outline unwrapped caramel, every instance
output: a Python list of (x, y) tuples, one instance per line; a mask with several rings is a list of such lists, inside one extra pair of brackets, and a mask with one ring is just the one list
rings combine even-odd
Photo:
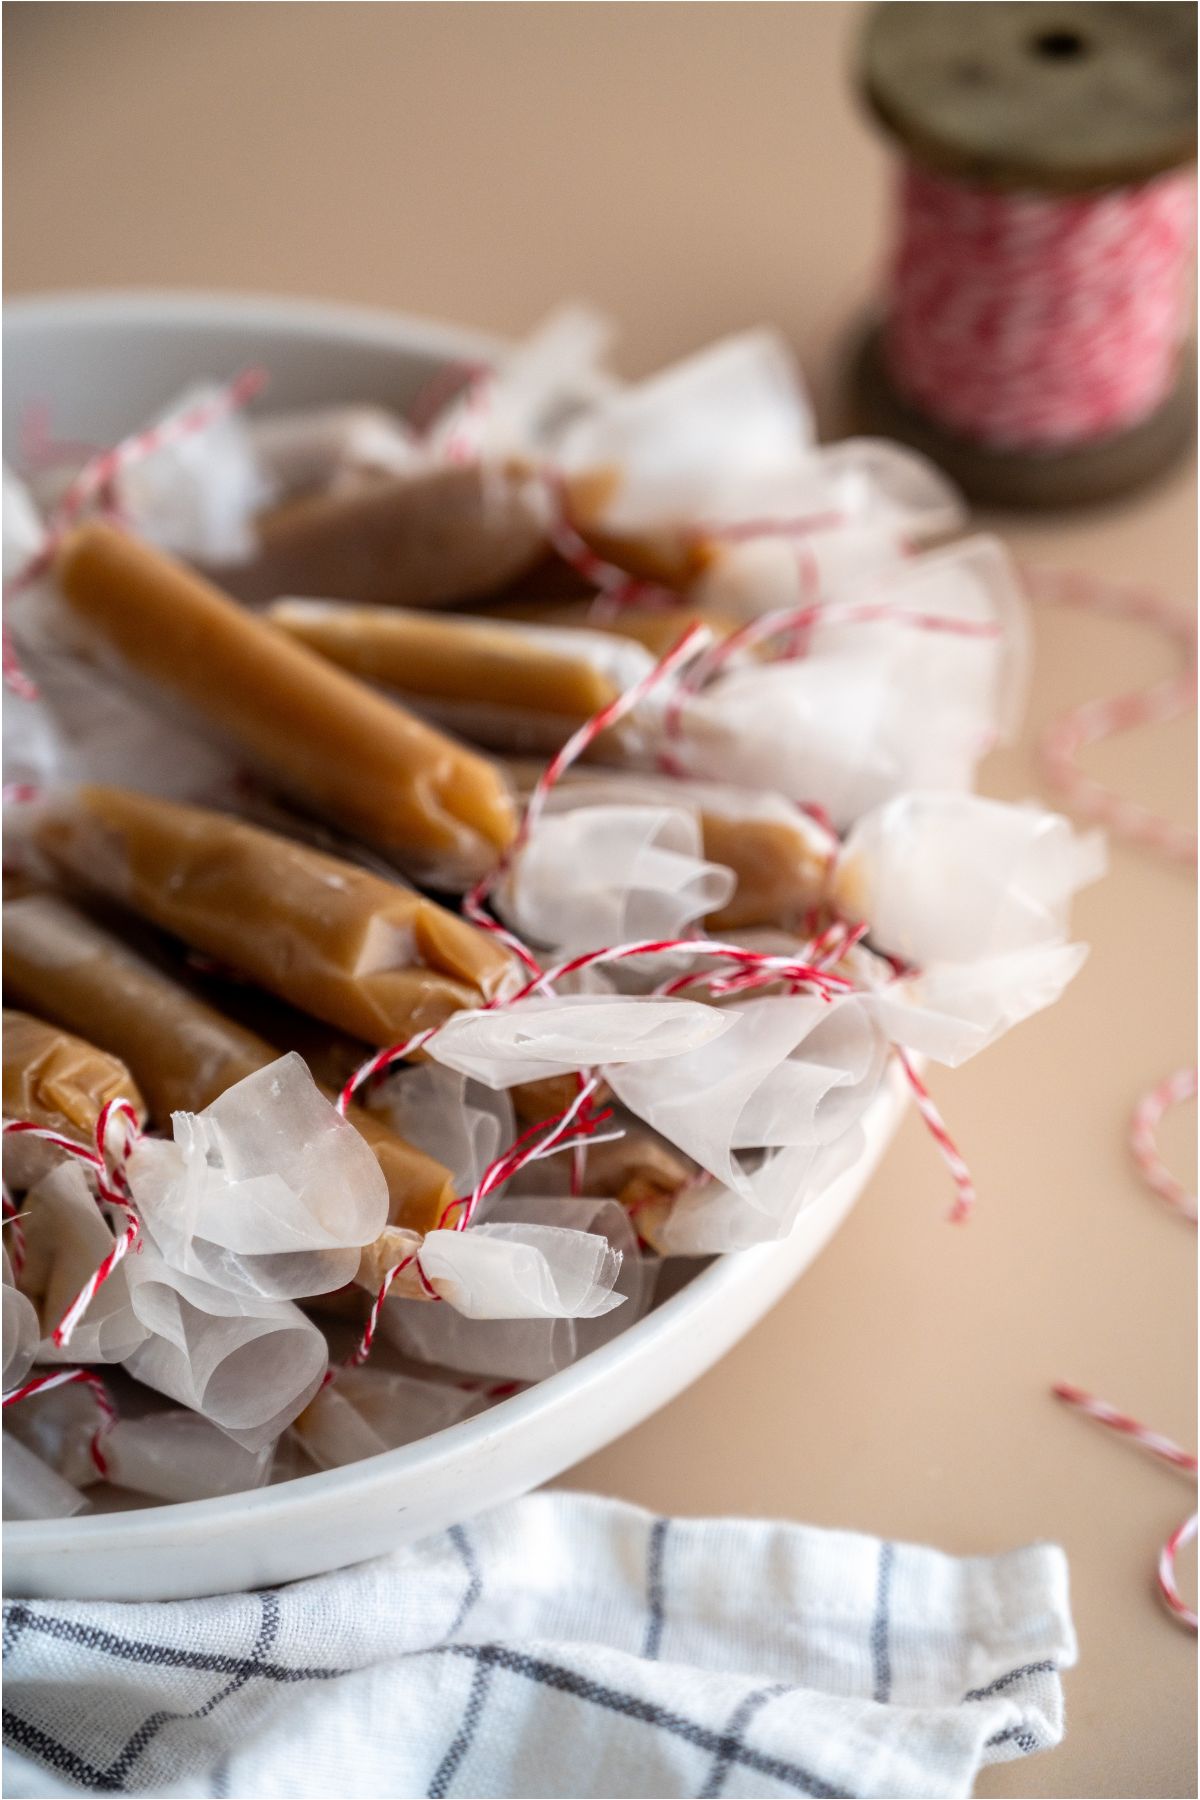
[(289, 1003), (374, 1046), (388, 1045), (500, 994), (516, 979), (512, 958), (494, 939), (416, 892), (347, 862), (226, 815), (111, 787), (85, 786), (55, 792), (29, 811), (29, 829), (35, 844), (61, 874), (131, 909), (190, 945), (240, 972)]
[(185, 705), (191, 713), (253, 759), (284, 791), (412, 870), (447, 884), (465, 883), (492, 863), (516, 832), (512, 797), (495, 765), (429, 726), (159, 552), (103, 522), (88, 522), (71, 533), (54, 567), (79, 648), (150, 688), (160, 706)]
[[(233, 1084), (277, 1059), (276, 1047), (228, 1019), (74, 908), (49, 895), (31, 895), (3, 904), (3, 968), (8, 995), (76, 1033), (98, 1041), (131, 1068), (157, 1125), (165, 1126), (175, 1110), (199, 1112)], [(420, 1232), (433, 1228), (454, 1194), (449, 1173), (441, 1164), (411, 1147), (362, 1108), (350, 1107), (347, 1116), (374, 1150), (388, 1183), (391, 1224)]]
[(545, 554), (547, 536), (526, 476), (521, 470), (475, 465), (422, 467), (399, 474), (364, 476), (325, 491), (288, 499), (259, 515), (255, 523), (257, 550), (251, 561), (219, 572), (238, 597), (254, 603), (294, 594), (409, 606), (430, 606), (492, 592), (519, 577)]

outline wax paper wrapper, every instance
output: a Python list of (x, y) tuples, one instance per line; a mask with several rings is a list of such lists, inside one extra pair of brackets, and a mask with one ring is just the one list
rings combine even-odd
[[(961, 519), (961, 503), (934, 467), (912, 453), (882, 442), (850, 440), (824, 452), (815, 445), (811, 407), (786, 342), (770, 331), (755, 331), (723, 340), (641, 383), (621, 389), (584, 411), (563, 435), (555, 454), (566, 479), (572, 517), (582, 530), (621, 542), (650, 538), (676, 542), (668, 555), (680, 573), (689, 571), (678, 540), (706, 541), (731, 528), (766, 519), (848, 522), (857, 517), (885, 518), (915, 536), (952, 529)], [(702, 556), (690, 566), (695, 573), (707, 560)]]
[[(258, 479), (271, 498), (355, 484), (364, 475), (399, 475), (410, 471), (421, 457), (417, 436), (399, 416), (378, 405), (344, 404), (271, 412), (256, 416), (242, 415)], [(258, 504), (251, 495), (250, 506)]]
[(371, 1110), (381, 1116), (409, 1144), (434, 1158), (452, 1173), (455, 1194), (471, 1194), (484, 1172), (516, 1137), (515, 1115), (508, 1094), (473, 1080), (458, 1071), (428, 1061), (394, 1076), (370, 1094)]
[(802, 1210), (825, 1194), (834, 1181), (865, 1152), (865, 1138), (860, 1125), (854, 1124), (828, 1144), (791, 1146), (743, 1159), (742, 1180), (735, 1188), (712, 1179), (683, 1189), (674, 1198), (649, 1203), (634, 1214), (641, 1237), (663, 1256), (695, 1256), (730, 1252), (787, 1237)]
[[(4, 1410), (5, 1448), (11, 1437), (19, 1439), (45, 1465), (77, 1489), (87, 1488), (102, 1479), (93, 1452), (98, 1430), (107, 1424), (94, 1395), (84, 1383), (70, 1383), (33, 1394)], [(108, 1441), (106, 1429), (100, 1443)]]
[(677, 806), (592, 805), (572, 811), (543, 814), (495, 891), (496, 908), (524, 941), (554, 948), (563, 957), (611, 945), (688, 936), (691, 925), (728, 903), (737, 884), (733, 871), (704, 859), (701, 825), (698, 816)]
[(340, 1368), (296, 1420), (291, 1430), (317, 1468), (333, 1468), (419, 1441), (480, 1411), (483, 1402), (478, 1393), (453, 1385), (424, 1380), (407, 1374), (369, 1366)]
[(450, 1019), (429, 1043), (427, 1052), (438, 1062), (493, 1087), (502, 1088), (604, 1064), (628, 1064), (675, 1058), (711, 1043), (729, 1028), (728, 1018), (697, 1002), (639, 996), (578, 995), (573, 997), (555, 994), (518, 1000), (498, 1010), (462, 1012)]
[[(546, 796), (544, 817), (589, 807), (653, 807), (685, 811), (699, 822), (704, 863), (731, 870), (737, 884), (729, 898), (705, 917), (708, 929), (721, 933), (762, 925), (790, 926), (823, 900), (837, 840), (832, 833), (782, 795), (713, 782), (696, 781), (635, 771), (576, 768)], [(526, 787), (532, 779), (524, 764), (516, 767), (519, 786)], [(613, 881), (614, 871), (607, 870), (604, 878)]]
[(149, 1334), (133, 1313), (128, 1290), (128, 1259), (118, 1264), (97, 1291), (63, 1347), (55, 1344), (51, 1335), (85, 1285), (114, 1247), (114, 1235), (92, 1192), (82, 1166), (75, 1161), (62, 1163), (30, 1192), (25, 1203), (26, 1257), (21, 1286), (37, 1302), (42, 1336), (38, 1361), (75, 1364), (122, 1362)]
[(603, 1235), (562, 1226), (492, 1218), (459, 1231), (435, 1231), (425, 1235), (419, 1257), (425, 1277), (441, 1299), (467, 1320), (597, 1318), (622, 1304), (622, 1297), (613, 1290), (622, 1259)]
[(749, 1199), (753, 1192), (739, 1152), (764, 1148), (809, 1147), (831, 1143), (857, 1121), (880, 1085), (886, 1052), (885, 1040), (864, 1005), (853, 995), (829, 1001), (809, 995), (759, 997), (721, 1009), (729, 1028), (715, 1041), (696, 1050), (652, 1063), (606, 1067), (607, 1080), (624, 1105), (716, 1178)]
[(3, 1376), (0, 1385), (5, 1393), (19, 1387), (27, 1377), (37, 1352), (40, 1336), (40, 1328), (36, 1310), (28, 1299), (16, 1286), (11, 1263), (6, 1250), (0, 1250), (3, 1278), (2, 1301), (3, 1349)]
[(382, 1332), (396, 1347), (422, 1362), (493, 1379), (536, 1381), (563, 1368), (641, 1318), (650, 1301), (650, 1276), (625, 1210), (613, 1199), (580, 1199), (522, 1194), (490, 1202), (484, 1226), (470, 1226), (464, 1238), (491, 1227), (525, 1234), (552, 1254), (555, 1237), (588, 1238), (590, 1255), (598, 1256), (608, 1271), (610, 1257), (617, 1264), (606, 1310), (587, 1316), (476, 1318), (446, 1306), (420, 1306), (404, 1298), (389, 1299), (382, 1312)]
[(649, 740), (679, 773), (779, 792), (796, 802), (821, 806), (840, 830), (895, 793), (916, 787), (966, 789), (984, 752), (1010, 731), (1020, 711), (1024, 677), (1023, 614), (1003, 553), (988, 540), (975, 540), (906, 565), (862, 596), (872, 616), (854, 618), (855, 607), (826, 609), (804, 639), (804, 653), (765, 663), (746, 656), (692, 696), (651, 695), (638, 709)]
[(1032, 804), (1016, 806), (974, 795), (923, 794), (901, 796), (861, 820), (846, 840), (832, 885), (842, 913), (868, 922), (870, 946), (901, 963), (900, 972), (861, 946), (851, 955), (850, 968), (870, 993), (868, 1005), (891, 1040), (954, 1067), (994, 1041), (1012, 1026), (1056, 1000), (1087, 958), (1086, 946), (1068, 941), (1070, 905), (1075, 893), (1104, 873), (1104, 843), (1098, 833), (1076, 834), (1066, 819)]
[(183, 1275), (219, 1285), (240, 1300), (283, 1299), (329, 1292), (354, 1278), (361, 1248), (375, 1240), (388, 1221), (387, 1181), (367, 1143), (319, 1091), (301, 1057), (292, 1052), (230, 1087), (199, 1114), (174, 1113), (172, 1143), (143, 1138), (127, 1164), (137, 1207), (164, 1261)]
[(3, 1518), (8, 1521), (72, 1517), (87, 1506), (85, 1496), (52, 1469), (7, 1430), (4, 1434), (2, 1463), (3, 1471)]
[(688, 589), (688, 599), (702, 614), (744, 623), (762, 614), (857, 598), (863, 587), (883, 574), (901, 567), (912, 552), (908, 534), (895, 522), (874, 522), (868, 517), (847, 525), (814, 519), (805, 530), (726, 538), (714, 546), (709, 561)]
[(46, 544), (46, 526), (29, 488), (5, 465), (3, 472), (3, 571), (8, 625), (27, 675), (36, 683), (36, 697), (7, 690), (3, 712), (3, 773), (6, 786), (40, 785), (91, 770), (119, 780), (141, 769), (167, 791), (196, 791), (217, 779), (216, 764), (224, 762), (188, 732), (129, 706), (127, 698), (68, 657), (56, 652), (42, 614), (55, 605), (53, 585), (46, 575), (7, 598), (8, 584), (21, 575)]
[(120, 1418), (104, 1435), (101, 1447), (107, 1467), (107, 1481), (166, 1502), (183, 1501), (239, 1493), (265, 1485), (270, 1471), (273, 1447), (269, 1442), (253, 1450), (242, 1447), (214, 1424), (193, 1411), (155, 1411), (136, 1419)]
[(1015, 805), (975, 795), (914, 793), (899, 797), (862, 820), (845, 840), (834, 881), (834, 897), (844, 917), (867, 920), (873, 946), (920, 967), (943, 961), (961, 963), (1063, 941), (1068, 930), (1070, 902), (1075, 892), (1104, 873), (1104, 842), (1098, 833), (1076, 834), (1067, 820), (1034, 804)]
[(128, 1358), (125, 1366), (139, 1381), (211, 1420), (243, 1447), (254, 1452), (273, 1442), (316, 1392), (329, 1361), (325, 1337), (292, 1302), (238, 1296), (218, 1286), (181, 1274), (164, 1260), (147, 1237), (138, 1256), (128, 1259), (131, 1300), (136, 1314), (153, 1334)]

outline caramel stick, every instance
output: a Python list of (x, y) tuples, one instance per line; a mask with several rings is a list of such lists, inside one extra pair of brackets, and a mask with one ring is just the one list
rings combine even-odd
[(513, 802), (495, 765), (421, 721), (162, 554), (103, 522), (88, 522), (71, 533), (56, 562), (56, 573), (70, 621), (82, 630), (80, 648), (112, 661), (154, 690), (161, 705), (185, 707), (247, 755), (286, 791), (323, 816), (395, 857), (403, 866), (461, 881), (488, 866), (511, 839), (517, 826)]
[(468, 599), (499, 589), (531, 569), (546, 552), (546, 534), (520, 471), (469, 465), (417, 469), (412, 472), (362, 478), (346, 485), (289, 499), (260, 514), (256, 520), (257, 554), (246, 564), (220, 571), (232, 590), (245, 600), (259, 602), (294, 593), (380, 604), (427, 606)]
[(62, 875), (127, 907), (189, 945), (240, 971), (281, 999), (372, 1045), (386, 1046), (501, 993), (516, 979), (511, 955), (489, 936), (416, 892), (357, 866), (222, 813), (173, 803), (119, 788), (88, 786), (60, 790), (29, 811), (28, 828), (34, 843)]
[[(173, 1110), (200, 1111), (231, 1085), (276, 1059), (279, 1052), (268, 1042), (231, 1021), (71, 906), (50, 895), (31, 895), (3, 904), (3, 972), (10, 997), (116, 1055), (132, 1070), (156, 1124), (166, 1127)], [(421, 1233), (434, 1227), (454, 1194), (448, 1170), (413, 1148), (364, 1110), (353, 1106), (346, 1115), (374, 1150), (388, 1183), (391, 1224)]]
[(318, 601), (284, 600), (269, 609), (268, 617), (280, 628), (355, 675), (419, 698), (466, 702), (559, 715), (569, 727), (584, 722), (620, 692), (611, 674), (586, 652), (586, 639), (573, 651), (569, 641), (540, 642), (537, 631), (524, 633), (519, 625), (466, 616), (337, 605)]

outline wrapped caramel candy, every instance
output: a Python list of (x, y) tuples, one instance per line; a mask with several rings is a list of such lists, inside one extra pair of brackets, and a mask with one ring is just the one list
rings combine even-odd
[[(832, 834), (782, 796), (713, 783), (670, 779), (642, 773), (570, 769), (546, 799), (546, 812), (555, 814), (586, 806), (666, 805), (698, 814), (705, 859), (733, 871), (738, 881), (731, 898), (704, 919), (709, 930), (719, 933), (764, 925), (791, 926), (825, 898), (836, 842)], [(518, 792), (527, 796), (542, 770), (534, 763), (513, 761), (507, 765)]]
[[(20, 1011), (3, 1010), (3, 1109), (5, 1118), (29, 1121), (82, 1143), (91, 1143), (99, 1115), (107, 1102), (122, 1097), (132, 1104), (142, 1122), (146, 1108), (130, 1073), (118, 1058), (82, 1039)], [(25, 1188), (38, 1181), (62, 1155), (54, 1147), (31, 1136), (9, 1135), (4, 1142), (4, 1178), (14, 1187)]]
[(605, 634), (453, 615), (346, 606), (322, 601), (284, 600), (270, 609), (269, 617), (285, 631), (354, 674), (396, 691), (439, 722), (475, 741), (503, 749), (554, 750), (577, 727), (650, 671), (652, 658), (632, 642)]
[(161, 706), (185, 709), (253, 759), (284, 791), (403, 864), (448, 884), (470, 881), (509, 843), (517, 826), (512, 800), (495, 766), (426, 725), (160, 553), (101, 522), (80, 526), (68, 539), (55, 567), (77, 648), (151, 689)]
[(530, 569), (546, 551), (546, 533), (534, 489), (520, 466), (426, 465), (402, 473), (366, 475), (333, 488), (288, 499), (260, 513), (254, 523), (256, 552), (246, 564), (220, 569), (221, 577), (241, 599), (257, 603), (288, 594), (327, 596), (369, 603), (430, 606), (495, 591)]
[[(174, 1111), (198, 1112), (246, 1076), (276, 1060), (277, 1051), (270, 1043), (223, 1016), (83, 915), (56, 898), (34, 894), (4, 904), (4, 978), (10, 995), (75, 1031), (95, 1037), (133, 1067), (156, 1123), (165, 1125)], [(352, 1106), (347, 1115), (374, 1151), (388, 1184), (391, 1223), (420, 1232), (435, 1226), (454, 1193), (448, 1172), (431, 1158), (412, 1148), (366, 1111)]]
[(657, 658), (670, 651), (692, 625), (704, 625), (716, 639), (723, 639), (737, 629), (740, 622), (736, 615), (719, 607), (683, 603), (660, 605), (626, 605), (611, 610), (597, 604), (596, 596), (574, 598), (525, 596), (490, 603), (484, 610), (499, 620), (530, 623), (558, 629), (596, 631), (634, 639)]
[(118, 788), (84, 786), (54, 793), (30, 815), (33, 840), (57, 869), (246, 975), (290, 1003), (374, 1045), (388, 1045), (503, 992), (515, 978), (512, 958), (493, 939), (419, 894), (346, 862), (221, 813), (175, 804)]

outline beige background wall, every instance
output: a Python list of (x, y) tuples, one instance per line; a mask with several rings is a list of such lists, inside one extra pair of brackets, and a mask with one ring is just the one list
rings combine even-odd
[[(622, 321), (624, 368), (633, 375), (731, 328), (771, 319), (796, 342), (832, 425), (839, 346), (873, 286), (883, 244), (888, 160), (851, 101), (846, 75), (860, 12), (845, 5), (31, 5), (6, 7), (6, 248), (9, 291), (104, 285), (190, 285), (338, 297), (517, 332), (562, 297), (588, 296)], [(1111, 877), (1078, 907), (1094, 957), (1063, 1004), (934, 1087), (979, 1181), (979, 1216), (964, 1230), (946, 1226), (947, 1185), (925, 1133), (912, 1120), (841, 1236), (772, 1317), (690, 1394), (569, 1478), (662, 1510), (779, 1514), (985, 1552), (1040, 1537), (1062, 1540), (1071, 1556), (1082, 1661), (1068, 1680), (1069, 1738), (1058, 1753), (986, 1772), (980, 1790), (991, 1795), (1193, 1794), (1194, 1644), (1164, 1618), (1150, 1587), (1157, 1546), (1190, 1504), (1184, 1482), (1054, 1406), (1046, 1384), (1070, 1377), (1194, 1443), (1193, 1236), (1140, 1187), (1125, 1155), (1125, 1118), (1136, 1094), (1193, 1056), (1193, 883), (1188, 875), (1117, 847)], [(1151, 493), (1084, 518), (1000, 525), (1021, 553), (1159, 584), (1181, 608), (1194, 605), (1194, 474), (1183, 468)], [(1039, 790), (1029, 748), (1038, 725), (1067, 703), (1151, 679), (1170, 666), (1171, 651), (1141, 630), (1049, 613), (1037, 620), (1039, 667), (1026, 743), (989, 770), (990, 789), (1016, 798)], [(1137, 732), (1094, 753), (1089, 766), (1182, 821), (1192, 816), (1192, 725), (1187, 721)], [(1176, 1168), (1188, 1169), (1191, 1121), (1185, 1113), (1163, 1135)]]

